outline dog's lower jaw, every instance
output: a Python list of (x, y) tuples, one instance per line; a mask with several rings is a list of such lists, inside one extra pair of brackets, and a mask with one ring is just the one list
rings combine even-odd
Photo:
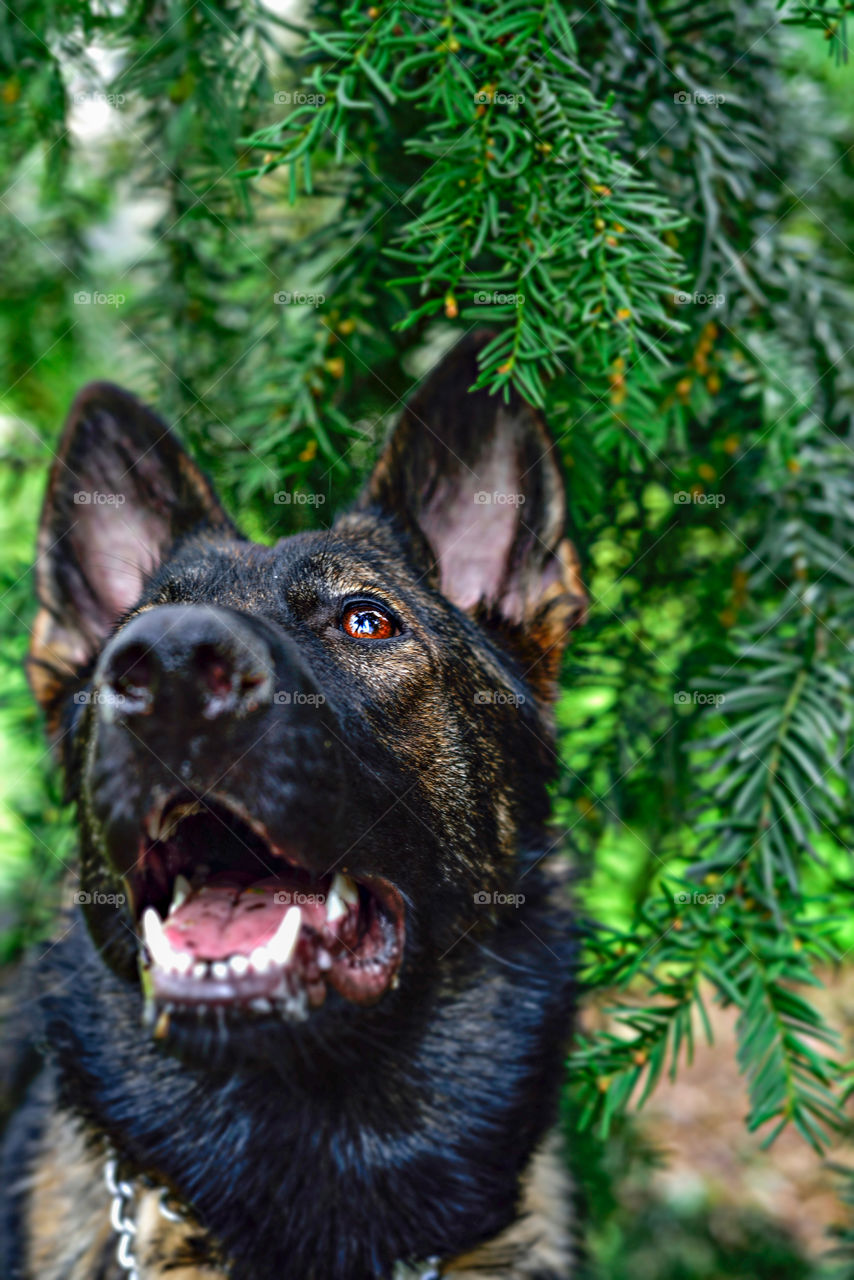
[[(88, 1135), (112, 1142), (135, 1170), (167, 1185), (197, 1216), (205, 1236), (234, 1260), (229, 1280), (277, 1280), (283, 1269), (311, 1280), (387, 1280), (400, 1258), (483, 1256), (483, 1242), (513, 1231), (518, 1218), (520, 1181), (553, 1119), (571, 1007), (571, 951), (567, 920), (539, 900), (532, 875), (527, 905), (486, 950), (462, 939), (457, 969), (447, 969), (440, 992), (421, 992), (409, 1014), (409, 1024), (384, 1046), (367, 1043), (361, 1073), (315, 1080), (313, 1093), (296, 1096), (285, 1073), (236, 1072), (231, 1080), (165, 1057), (128, 1007), (126, 987), (101, 964), (81, 927), (50, 955), (43, 1003), (55, 1059), (60, 1106), (80, 1118)], [(495, 1277), (549, 1276), (543, 1265), (533, 1273), (523, 1259)], [(568, 1267), (550, 1273), (566, 1279)]]

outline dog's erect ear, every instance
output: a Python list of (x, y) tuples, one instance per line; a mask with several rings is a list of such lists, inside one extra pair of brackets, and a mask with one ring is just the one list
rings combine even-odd
[(208, 482), (163, 423), (129, 394), (107, 382), (88, 385), (74, 401), (55, 454), (39, 528), (35, 574), (39, 610), (35, 620), (27, 665), (31, 685), (50, 721), (55, 719), (64, 691), (93, 661), (118, 618), (138, 600), (145, 578), (157, 567), (166, 551), (181, 536), (208, 527), (236, 533)]
[(531, 678), (546, 686), (555, 676), (568, 632), (583, 619), (586, 601), (575, 550), (565, 536), (565, 489), (557, 450), (539, 413), (514, 392), (508, 404), (499, 396), (469, 390), (477, 378), (477, 354), (491, 336), (478, 333), (461, 341), (442, 361), (409, 402), (360, 500), (360, 508), (376, 508), (402, 525), (440, 590), (457, 606), (487, 624), (500, 627), (523, 656)]

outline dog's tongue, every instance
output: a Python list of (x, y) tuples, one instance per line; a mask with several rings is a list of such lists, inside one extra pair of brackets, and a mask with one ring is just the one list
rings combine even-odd
[[(192, 891), (181, 905), (172, 911), (164, 923), (164, 930), (172, 947), (189, 952), (200, 959), (215, 961), (237, 954), (247, 955), (272, 938), (295, 899), (302, 906), (293, 889), (288, 881), (273, 878), (249, 884), (236, 882), (232, 877), (220, 876)], [(310, 903), (304, 913), (310, 920), (313, 910)]]

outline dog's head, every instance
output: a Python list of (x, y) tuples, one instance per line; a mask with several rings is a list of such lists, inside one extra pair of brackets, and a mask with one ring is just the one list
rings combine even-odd
[(467, 392), (476, 376), (476, 342), (455, 348), (411, 401), (357, 504), (325, 531), (298, 534), (269, 546), (246, 540), (233, 525), (209, 484), (162, 423), (128, 394), (108, 384), (89, 385), (76, 400), (57, 451), (40, 529), (37, 580), (39, 608), (28, 669), (77, 802), (81, 832), (80, 899), (93, 940), (116, 975), (142, 990), (154, 1036), (189, 1052), (210, 1031), (269, 1045), (270, 1030), (319, 1023), (342, 1034), (371, 1008), (394, 1007), (424, 972), (441, 974), (444, 956), (464, 931), (498, 929), (525, 854), (539, 854), (552, 765), (547, 707), (565, 638), (584, 606), (574, 553), (564, 537), (564, 489), (554, 447), (538, 414), (522, 401)]

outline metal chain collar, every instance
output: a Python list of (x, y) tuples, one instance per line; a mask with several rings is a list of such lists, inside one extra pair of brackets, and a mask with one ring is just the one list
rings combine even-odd
[[(116, 1154), (111, 1154), (105, 1163), (104, 1174), (105, 1185), (111, 1198), (110, 1211), (110, 1223), (118, 1239), (116, 1255), (119, 1266), (127, 1275), (129, 1280), (141, 1280), (135, 1253), (135, 1239), (137, 1232), (135, 1216), (135, 1204), (137, 1196), (137, 1187), (133, 1181), (120, 1179), (118, 1161)], [(396, 1266), (392, 1280), (441, 1280), (440, 1259), (432, 1256), (421, 1266), (410, 1267), (399, 1262)], [(184, 1221), (184, 1214), (167, 1204), (168, 1193), (166, 1188), (159, 1188), (158, 1208), (161, 1216), (171, 1222)]]
[[(110, 1224), (118, 1237), (117, 1260), (120, 1267), (127, 1274), (130, 1280), (140, 1280), (135, 1253), (136, 1222), (134, 1214), (137, 1188), (133, 1181), (120, 1179), (117, 1157), (112, 1153), (105, 1162), (104, 1175), (106, 1187), (111, 1198), (110, 1211)], [(158, 1208), (162, 1217), (171, 1222), (181, 1222), (185, 1216), (167, 1204), (168, 1193), (166, 1188), (159, 1188)]]

